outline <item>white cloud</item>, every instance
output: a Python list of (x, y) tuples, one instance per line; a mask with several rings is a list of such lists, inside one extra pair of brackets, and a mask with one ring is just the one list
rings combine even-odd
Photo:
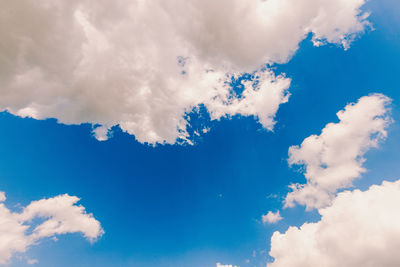
[(33, 265), (38, 263), (38, 260), (36, 259), (28, 259), (27, 262), (28, 265)]
[(99, 141), (106, 141), (108, 138), (109, 133), (109, 129), (106, 128), (108, 127), (101, 126), (97, 126), (99, 127), (94, 127), (92, 131), (94, 137)]
[(0, 202), (4, 202), (6, 199), (6, 197), (5, 192), (0, 191)]
[(386, 137), (386, 127), (390, 122), (390, 118), (388, 114), (390, 99), (384, 95), (378, 94), (363, 97), (355, 104), (353, 103), (348, 105), (342, 110), (337, 113), (340, 122), (327, 124), (320, 135), (313, 135), (305, 139), (300, 146), (292, 146), (289, 150), (289, 163), (292, 164), (304, 165), (307, 182), (305, 185), (295, 184), (290, 187), (294, 190), (286, 196), (285, 203), (286, 208), (294, 206), (296, 202), (302, 205), (305, 205), (307, 209), (320, 208), (329, 205), (339, 189), (350, 187), (354, 179), (359, 177), (366, 170), (362, 167), (364, 160), (363, 155), (371, 148), (377, 146), (379, 141)]
[(400, 224), (400, 211), (399, 207), (400, 199), (400, 180), (393, 182), (383, 182), (381, 186), (374, 185), (368, 190), (363, 192), (359, 190), (340, 192), (331, 207), (319, 209), (321, 220), (315, 223), (305, 223), (300, 228), (291, 227), (284, 233), (275, 232), (272, 237), (270, 255), (276, 260), (266, 266), (270, 267), (307, 267), (311, 266), (328, 267), (354, 267), (358, 266), (373, 267), (391, 267), (400, 266)]
[(236, 266), (232, 265), (225, 265), (220, 263), (216, 263), (216, 267), (239, 267), (235, 265)]
[[(98, 221), (94, 218), (92, 214), (87, 214), (84, 207), (76, 204), (80, 199), (66, 194), (55, 197), (32, 202), (19, 213), (10, 211), (3, 203), (0, 203), (0, 264), (7, 264), (11, 257), (16, 253), (23, 253), (31, 246), (37, 244), (43, 237), (55, 237), (55, 235), (71, 233), (81, 233), (91, 242), (95, 240), (104, 233)], [(35, 224), (32, 220), (38, 218), (42, 219), (41, 223)], [(29, 264), (33, 264), (38, 261), (31, 260)]]
[[(141, 142), (156, 143), (168, 143), (181, 142), (190, 138), (187, 129), (189, 123), (185, 118), (185, 113), (202, 104), (206, 107), (213, 120), (237, 114), (254, 117), (267, 129), (273, 129), (275, 114), (280, 104), (288, 100), (289, 79), (262, 68), (263, 64), (286, 63), (297, 49), (299, 42), (312, 32), (314, 44), (335, 43), (347, 48), (354, 37), (363, 31), (367, 24), (366, 17), (360, 10), (365, 0), (266, 0), (195, 0), (191, 1), (179, 0), (118, 0), (114, 1), (100, 0), (55, 1), (51, 0), (5, 1), (0, 16), (0, 37), (2, 41), (0, 64), (0, 110), (6, 110), (15, 115), (39, 119), (56, 118), (60, 123), (71, 124), (89, 123), (101, 126), (94, 129), (94, 136), (103, 141), (108, 137), (107, 130), (116, 124)], [(255, 83), (245, 82), (245, 89), (242, 96), (234, 94), (227, 83), (232, 75), (237, 77), (245, 72), (255, 72)]]
[(271, 211), (269, 211), (266, 215), (262, 215), (262, 219), (263, 223), (272, 223), (270, 224), (276, 223), (283, 219), (280, 214), (280, 213), (279, 209), (276, 213), (274, 213)]

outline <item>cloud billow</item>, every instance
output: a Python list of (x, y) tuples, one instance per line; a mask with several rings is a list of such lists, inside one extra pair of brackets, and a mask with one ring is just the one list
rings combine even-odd
[(390, 112), (390, 107), (391, 99), (384, 95), (380, 94), (371, 94), (371, 95), (360, 98), (357, 103), (352, 103), (348, 105), (342, 110), (337, 113), (339, 119), (339, 123), (330, 123), (325, 126), (320, 135), (312, 135), (306, 138), (300, 146), (292, 146), (289, 150), (289, 165), (303, 165), (305, 170), (304, 175), (307, 181), (306, 184), (294, 184), (290, 186), (292, 190), (286, 197), (285, 202), (285, 207), (292, 207), (297, 203), (306, 206), (307, 210), (322, 208), (330, 205), (332, 200), (338, 190), (350, 187), (355, 179), (360, 177), (365, 171), (363, 164), (365, 160), (364, 155), (370, 148), (377, 147), (380, 141), (386, 138), (387, 133), (386, 130), (391, 121)]
[[(39, 243), (42, 239), (51, 237), (54, 238), (59, 235), (71, 233), (80, 233), (91, 242), (102, 236), (104, 233), (99, 221), (94, 218), (92, 214), (86, 212), (84, 207), (76, 204), (80, 199), (74, 196), (70, 196), (67, 194), (31, 202), (28, 206), (24, 207), (21, 212), (13, 212), (6, 207), (4, 203), (0, 203), (0, 265), (7, 264), (13, 255), (17, 253), (24, 253), (30, 247)], [(6, 199), (4, 192), (0, 192), (0, 202), (4, 202)], [(40, 219), (41, 223), (36, 223), (37, 219)], [(36, 260), (29, 260), (32, 262), (38, 261)]]
[(316, 209), (322, 218), (316, 222), (307, 222), (299, 227), (294, 226), (290, 227), (283, 233), (275, 232), (271, 239), (270, 255), (275, 260), (271, 263), (267, 263), (267, 267), (303, 267), (314, 266), (329, 267), (382, 266), (387, 267), (400, 265), (400, 258), (396, 252), (400, 249), (400, 245), (398, 241), (400, 237), (400, 210), (398, 206), (400, 199), (400, 180), (393, 182), (384, 181), (381, 185), (373, 185), (367, 190), (339, 191), (351, 187), (354, 180), (360, 177), (365, 171), (363, 164), (365, 160), (364, 155), (370, 148), (377, 147), (380, 141), (387, 137), (387, 127), (392, 120), (390, 116), (390, 108), (391, 99), (381, 94), (372, 94), (361, 98), (356, 103), (352, 103), (337, 113), (340, 122), (327, 124), (320, 135), (313, 135), (305, 139), (300, 146), (292, 146), (289, 150), (289, 164), (295, 164), (304, 165), (306, 183), (291, 185), (292, 191), (287, 194), (285, 201), (285, 207), (292, 207), (296, 204), (305, 205), (307, 210)]
[(333, 201), (332, 205), (318, 210), (321, 215), (320, 221), (313, 223), (305, 223), (300, 228), (291, 227), (284, 233), (275, 232), (272, 237), (270, 255), (276, 260), (272, 263), (268, 263), (266, 267), (307, 267), (311, 266), (330, 267), (340, 266), (345, 267), (367, 266), (372, 267), (378, 266), (387, 267), (400, 266), (400, 257), (398, 252), (400, 248), (400, 210), (398, 206), (400, 199), (400, 180), (395, 182), (384, 182), (380, 185), (375, 185), (364, 191), (356, 190), (339, 193)]
[[(287, 62), (298, 48), (298, 44), (311, 32), (316, 46), (331, 42), (347, 48), (351, 41), (368, 26), (367, 15), (360, 10), (364, 0), (333, 1), (323, 0), (260, 1), (234, 0), (215, 1), (211, 0), (193, 1), (176, 0), (166, 1), (118, 0), (110, 2), (105, 0), (43, 1), (23, 0), (4, 2), (0, 16), (1, 55), (0, 60), (0, 108), (18, 116), (38, 119), (55, 118), (61, 123), (70, 124), (91, 123), (94, 127), (94, 135), (100, 140), (107, 140), (109, 129), (115, 126), (134, 136), (139, 142), (153, 144), (160, 143), (191, 142), (187, 129), (189, 124), (184, 115), (203, 104), (213, 120), (235, 115), (254, 116), (264, 128), (271, 130), (275, 123), (274, 118), (280, 104), (288, 101), (290, 80), (283, 75), (277, 75), (265, 66)], [(234, 77), (239, 77), (245, 73), (252, 73), (253, 80), (244, 82), (244, 91), (240, 97), (234, 94), (228, 82)]]

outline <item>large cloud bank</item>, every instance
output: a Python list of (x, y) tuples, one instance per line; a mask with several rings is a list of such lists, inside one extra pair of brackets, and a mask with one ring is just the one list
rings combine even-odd
[(289, 150), (289, 163), (304, 165), (305, 169), (306, 184), (295, 184), (290, 187), (294, 190), (286, 196), (285, 203), (286, 208), (294, 206), (296, 202), (302, 205), (305, 205), (308, 210), (315, 208), (321, 208), (330, 205), (332, 200), (338, 190), (351, 186), (353, 180), (359, 177), (365, 170), (362, 166), (365, 160), (363, 156), (369, 149), (378, 145), (379, 141), (386, 137), (386, 129), (391, 120), (389, 114), (391, 99), (381, 94), (373, 94), (359, 99), (357, 103), (352, 103), (346, 106), (344, 110), (339, 111), (337, 115), (340, 121), (337, 123), (331, 123), (327, 124), (320, 135), (313, 135), (305, 139), (300, 146), (292, 146)]
[[(36, 119), (55, 118), (61, 123), (70, 124), (91, 123), (95, 127), (94, 134), (100, 140), (107, 140), (107, 132), (113, 126), (117, 125), (141, 142), (158, 143), (191, 142), (187, 129), (191, 126), (184, 115), (200, 105), (205, 105), (213, 120), (235, 115), (253, 116), (267, 129), (272, 129), (276, 112), (280, 104), (287, 101), (290, 80), (265, 68), (265, 64), (286, 63), (297, 49), (299, 42), (312, 32), (314, 44), (335, 43), (347, 48), (354, 37), (363, 31), (368, 22), (360, 9), (365, 0), (267, 0), (192, 0), (145, 0), (75, 0), (67, 1), (41, 0), (4, 1), (0, 15), (0, 109), (22, 117), (28, 116)], [(238, 77), (245, 72), (253, 73), (255, 77), (249, 81), (244, 81), (244, 92), (237, 95), (228, 84), (233, 77)]]
[(359, 190), (340, 192), (331, 206), (319, 210), (322, 219), (315, 223), (305, 223), (300, 228), (291, 227), (284, 233), (275, 232), (271, 240), (271, 248), (270, 255), (275, 258), (274, 262), (266, 265), (270, 267), (308, 267), (312, 266), (327, 267), (356, 267), (360, 266), (371, 267), (391, 267), (400, 266), (400, 222), (400, 180), (395, 182), (384, 182), (380, 186), (374, 185), (368, 190), (363, 192)]
[[(3, 203), (0, 203), (0, 264), (7, 264), (11, 257), (16, 253), (23, 253), (31, 246), (36, 244), (42, 239), (48, 237), (54, 237), (57, 235), (71, 233), (81, 233), (91, 242), (95, 240), (104, 233), (99, 222), (90, 214), (86, 213), (85, 208), (80, 205), (75, 205), (79, 200), (79, 198), (65, 194), (50, 198), (32, 202), (19, 213), (10, 211)], [(6, 201), (5, 194), (1, 191), (0, 202)], [(41, 221), (38, 225), (37, 218)]]

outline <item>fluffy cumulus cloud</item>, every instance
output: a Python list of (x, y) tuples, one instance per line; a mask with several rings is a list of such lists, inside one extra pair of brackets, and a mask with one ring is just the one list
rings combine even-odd
[[(253, 116), (267, 129), (273, 129), (275, 114), (280, 104), (287, 101), (290, 80), (267, 69), (265, 64), (286, 63), (297, 49), (299, 42), (312, 32), (314, 45), (333, 43), (347, 48), (354, 37), (365, 29), (367, 15), (359, 10), (366, 0), (267, 0), (195, 0), (191, 1), (179, 0), (121, 0), (111, 1), (103, 0), (43, 1), (22, 0), (5, 2), (0, 13), (0, 109), (19, 116), (38, 119), (55, 118), (61, 123), (70, 124), (91, 123), (94, 128), (94, 135), (100, 140), (108, 139), (108, 129), (117, 125), (124, 131), (135, 136), (139, 142), (160, 143), (190, 142), (189, 123), (185, 115), (200, 105), (205, 106), (212, 120), (234, 115)], [(253, 77), (243, 81), (244, 92), (235, 92), (230, 85), (231, 80), (239, 77), (244, 73), (251, 73)]]
[(359, 99), (357, 103), (353, 103), (346, 106), (344, 110), (339, 111), (337, 115), (340, 121), (337, 123), (331, 123), (327, 124), (320, 135), (313, 135), (305, 139), (300, 146), (294, 146), (289, 149), (289, 163), (303, 165), (305, 169), (306, 184), (295, 184), (290, 187), (294, 190), (286, 196), (285, 202), (285, 206), (292, 207), (296, 202), (302, 205), (305, 205), (307, 209), (320, 208), (329, 205), (338, 190), (351, 186), (353, 180), (359, 177), (366, 170), (362, 167), (364, 160), (363, 155), (371, 148), (377, 146), (380, 140), (386, 137), (386, 128), (391, 120), (388, 114), (391, 100), (387, 97), (381, 94), (373, 94)]
[(280, 213), (279, 209), (278, 211), (274, 213), (275, 212), (269, 211), (266, 215), (262, 215), (262, 222), (265, 223), (272, 223), (270, 224), (276, 223), (282, 220), (283, 219), (280, 214)]
[(274, 262), (267, 265), (269, 267), (307, 267), (311, 266), (330, 267), (340, 266), (345, 267), (365, 266), (370, 267), (391, 267), (400, 266), (400, 224), (400, 211), (399, 207), (400, 199), (400, 180), (393, 182), (385, 182), (381, 185), (374, 185), (368, 190), (363, 192), (359, 190), (340, 192), (330, 207), (319, 209), (321, 220), (315, 223), (305, 223), (300, 228), (291, 227), (284, 233), (275, 232), (271, 240), (271, 248), (270, 255), (275, 258)]
[[(19, 213), (10, 211), (3, 203), (0, 203), (0, 264), (7, 264), (14, 253), (23, 253), (31, 246), (38, 243), (42, 238), (51, 237), (62, 234), (73, 233), (82, 233), (89, 241), (93, 242), (104, 233), (99, 222), (94, 218), (92, 214), (88, 214), (83, 206), (75, 204), (79, 201), (79, 198), (65, 194), (55, 197), (32, 202)], [(34, 259), (27, 262), (32, 265), (38, 261)], [(5, 201), (5, 196), (2, 192), (3, 197), (1, 201)]]

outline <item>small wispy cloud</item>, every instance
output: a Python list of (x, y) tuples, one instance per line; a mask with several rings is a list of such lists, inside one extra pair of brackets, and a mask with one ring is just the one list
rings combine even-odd
[(262, 215), (262, 222), (264, 223), (268, 223), (273, 224), (278, 222), (282, 220), (284, 218), (280, 216), (280, 212), (278, 209), (278, 211), (274, 213), (275, 212), (269, 211), (266, 215)]

